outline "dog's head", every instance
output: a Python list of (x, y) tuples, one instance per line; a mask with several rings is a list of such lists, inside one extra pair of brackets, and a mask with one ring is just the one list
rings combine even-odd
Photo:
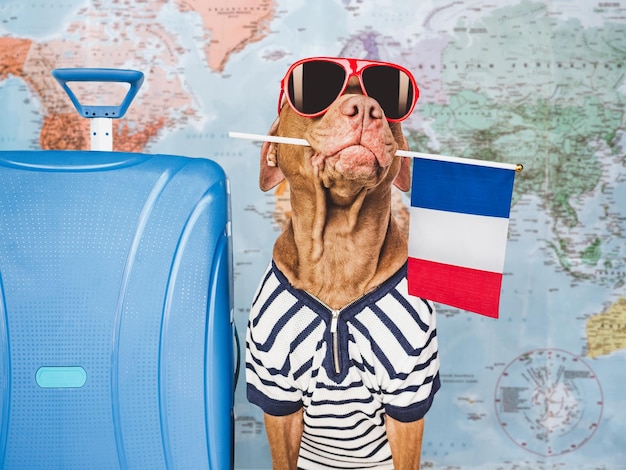
[(409, 159), (394, 156), (398, 149), (407, 149), (408, 145), (403, 135), (400, 123), (388, 121), (381, 106), (375, 99), (365, 95), (358, 78), (352, 75), (340, 96), (320, 116), (306, 117), (296, 111), (284, 101), (279, 116), (270, 129), (270, 135), (300, 138), (307, 140), (311, 146), (305, 147), (288, 144), (265, 143), (262, 148), (261, 155), (260, 188), (265, 191), (271, 189), (286, 178), (293, 191), (317, 185), (324, 188), (331, 201), (339, 205), (350, 204), (361, 192), (390, 187), (392, 183), (406, 192), (410, 185)]

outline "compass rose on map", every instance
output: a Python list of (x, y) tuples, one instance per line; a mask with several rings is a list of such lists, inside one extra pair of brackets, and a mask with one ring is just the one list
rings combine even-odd
[(596, 430), (601, 419), (603, 406), (602, 389), (593, 370), (579, 357), (565, 351), (556, 349), (538, 349), (519, 356), (506, 366), (496, 385), (495, 402), (496, 413), (500, 424), (505, 433), (518, 445), (527, 451), (546, 457), (555, 456), (576, 450), (589, 440)]

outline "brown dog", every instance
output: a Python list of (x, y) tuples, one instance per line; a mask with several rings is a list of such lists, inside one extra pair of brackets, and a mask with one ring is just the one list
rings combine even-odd
[[(321, 468), (334, 466), (348, 468), (361, 463), (378, 463), (378, 468), (419, 468), (424, 414), (438, 386), (438, 364), (432, 304), (420, 299), (409, 300), (414, 306), (407, 315), (408, 323), (415, 323), (414, 317), (420, 317), (425, 323), (406, 348), (415, 363), (400, 365), (398, 377), (408, 376), (419, 366), (428, 371), (430, 387), (415, 382), (409, 387), (413, 393), (421, 387), (420, 413), (391, 418), (395, 405), (377, 395), (400, 394), (395, 375), (374, 371), (374, 364), (385, 363), (385, 353), (361, 353), (363, 362), (337, 345), (339, 341), (347, 349), (358, 346), (360, 337), (375, 327), (349, 311), (370, 293), (389, 289), (390, 279), (396, 279), (407, 259), (407, 242), (391, 214), (391, 184), (405, 191), (410, 187), (409, 159), (394, 156), (398, 149), (408, 149), (399, 123), (389, 123), (377, 101), (364, 95), (356, 77), (351, 77), (344, 92), (321, 117), (303, 117), (285, 104), (270, 134), (307, 139), (311, 147), (269, 143), (263, 145), (261, 155), (260, 186), (265, 192), (285, 179), (290, 184), (292, 216), (274, 245), (273, 258), (277, 279), (284, 275), (291, 297), (285, 301), (285, 309), (295, 309), (294, 302), (302, 302), (304, 306), (316, 304), (322, 312), (315, 315), (302, 307), (279, 320), (271, 321), (254, 306), (248, 332), (248, 398), (263, 407), (274, 468)], [(331, 443), (314, 418), (333, 415), (327, 402), (334, 400), (332, 390), (341, 400), (348, 384), (361, 383), (361, 391), (355, 392), (356, 402), (378, 403), (379, 410), (350, 425), (354, 429)], [(257, 293), (255, 304), (278, 304), (285, 293), (265, 295), (263, 286), (270, 283), (268, 273)], [(320, 331), (307, 347), (301, 328), (293, 327), (292, 338), (287, 332), (291, 322), (309, 322), (306, 331)], [(382, 434), (377, 434), (378, 444), (364, 439), (361, 450), (356, 444), (365, 434), (364, 425), (382, 427)], [(275, 342), (284, 341), (286, 349), (278, 360), (268, 354)], [(346, 316), (354, 325), (343, 326), (338, 321), (339, 313)], [(296, 394), (291, 404), (291, 395), (272, 395), (274, 389)], [(432, 349), (427, 358), (415, 352), (427, 347)], [(300, 375), (308, 356), (307, 374)], [(331, 430), (343, 426), (333, 422), (328, 425)], [(355, 376), (346, 375), (349, 368), (357, 370)], [(368, 312), (377, 311), (377, 307), (362, 307)], [(274, 388), (264, 386), (271, 380), (276, 382)], [(368, 369), (370, 375), (364, 376), (361, 368)]]

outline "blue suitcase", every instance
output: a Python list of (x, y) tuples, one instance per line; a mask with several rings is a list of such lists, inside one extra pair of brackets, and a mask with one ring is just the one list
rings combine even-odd
[(235, 361), (233, 343), (232, 288), (228, 182), (222, 169), (213, 161), (175, 156), (89, 151), (0, 151), (0, 460), (0, 469), (232, 469), (233, 435), (232, 415)]

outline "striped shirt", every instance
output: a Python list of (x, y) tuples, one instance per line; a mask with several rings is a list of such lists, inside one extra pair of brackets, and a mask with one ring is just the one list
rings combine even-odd
[(294, 288), (272, 262), (266, 272), (255, 295), (248, 324), (246, 354), (247, 398), (270, 415), (284, 416), (304, 408), (304, 430), (301, 443), (298, 467), (307, 470), (364, 468), (393, 469), (390, 447), (385, 432), (385, 415), (404, 422), (419, 420), (426, 414), (439, 387), (439, 364), (434, 307), (431, 302), (407, 294), (406, 266), (373, 291), (340, 310), (333, 310), (308, 293)]

